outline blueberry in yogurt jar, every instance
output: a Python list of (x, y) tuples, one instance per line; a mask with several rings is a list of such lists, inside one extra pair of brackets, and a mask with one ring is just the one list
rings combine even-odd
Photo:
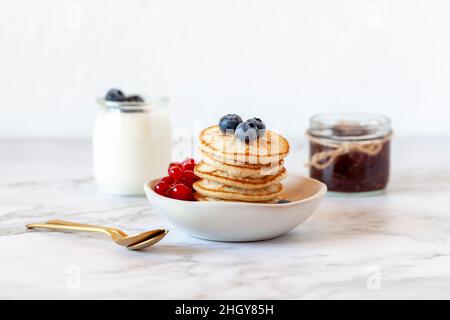
[(127, 102), (134, 102), (143, 103), (144, 101), (144, 100), (141, 96), (137, 95), (129, 95), (131, 96), (127, 96), (126, 99)]
[(118, 89), (113, 88), (108, 91), (105, 97), (106, 102), (107, 101), (122, 102), (126, 100), (126, 97), (122, 91)]

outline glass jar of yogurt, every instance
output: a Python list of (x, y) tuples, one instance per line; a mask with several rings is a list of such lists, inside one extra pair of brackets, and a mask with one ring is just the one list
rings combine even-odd
[(335, 114), (323, 114), (312, 117), (310, 121), (310, 126), (306, 135), (310, 142), (310, 176), (326, 184), (329, 191), (334, 193), (359, 195), (376, 194), (383, 192), (388, 183), (390, 170), (390, 141), (392, 134), (390, 119), (381, 115), (361, 113), (337, 113)]
[(100, 189), (107, 193), (121, 195), (140, 195), (144, 193), (143, 185), (146, 180), (165, 175), (171, 155), (171, 128), (168, 110), (168, 99), (164, 97), (148, 98), (143, 102), (125, 102), (107, 101), (103, 99), (97, 99), (100, 107), (96, 118), (93, 135), (93, 165), (94, 177)]

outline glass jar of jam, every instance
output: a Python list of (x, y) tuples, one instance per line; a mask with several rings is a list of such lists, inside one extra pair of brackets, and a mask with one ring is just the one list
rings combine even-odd
[(340, 113), (336, 114), (324, 114), (313, 116), (310, 121), (310, 126), (307, 132), (307, 137), (310, 143), (310, 176), (326, 184), (330, 192), (337, 193), (345, 193), (362, 195), (371, 194), (377, 194), (383, 192), (389, 180), (390, 162), (390, 140), (392, 132), (389, 118), (381, 115), (358, 113)]

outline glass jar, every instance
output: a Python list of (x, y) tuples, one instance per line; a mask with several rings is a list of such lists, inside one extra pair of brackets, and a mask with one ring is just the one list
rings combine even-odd
[(364, 195), (369, 194), (377, 194), (383, 192), (389, 180), (390, 164), (390, 140), (392, 132), (389, 118), (381, 115), (358, 113), (340, 113), (335, 114), (324, 114), (313, 116), (310, 121), (310, 126), (307, 132), (307, 137), (310, 142), (310, 176), (326, 184), (330, 192)]
[(93, 135), (93, 168), (95, 180), (100, 189), (108, 193), (122, 195), (140, 195), (144, 193), (143, 185), (146, 180), (165, 175), (171, 155), (171, 129), (168, 108), (168, 99), (163, 97), (148, 99), (144, 102), (115, 102), (98, 99), (100, 107), (96, 118)]

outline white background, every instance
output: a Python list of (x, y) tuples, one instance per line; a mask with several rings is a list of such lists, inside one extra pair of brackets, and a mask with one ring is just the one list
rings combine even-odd
[(216, 121), (223, 113), (238, 112), (244, 117), (259, 116), (270, 126), (289, 134), (303, 134), (311, 114), (340, 110), (357, 110), (384, 113), (390, 116), (398, 135), (433, 135), (450, 133), (450, 1), (390, 0), (312, 0), (308, 1), (244, 0), (139, 0), (117, 1), (16, 0), (0, 2), (0, 137), (89, 137), (96, 109), (94, 99), (115, 85), (125, 91), (167, 95), (171, 98), (173, 121), (176, 128), (191, 129), (195, 120), (206, 124)]

